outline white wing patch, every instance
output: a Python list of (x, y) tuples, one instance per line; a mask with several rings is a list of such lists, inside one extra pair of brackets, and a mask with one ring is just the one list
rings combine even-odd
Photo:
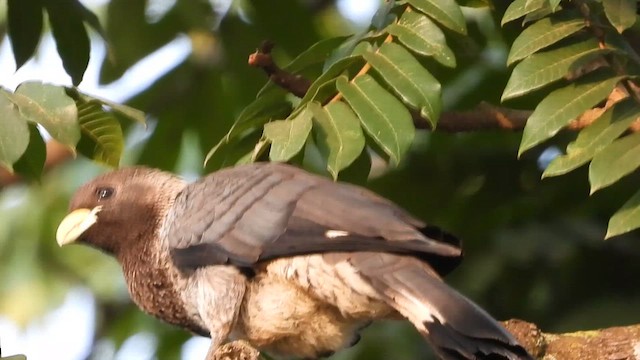
[(347, 236), (349, 235), (349, 232), (340, 230), (327, 230), (325, 233), (325, 237), (332, 239), (335, 238)]

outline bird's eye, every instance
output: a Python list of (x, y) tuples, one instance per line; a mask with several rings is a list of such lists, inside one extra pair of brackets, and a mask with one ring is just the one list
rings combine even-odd
[(113, 188), (107, 187), (101, 187), (103, 188), (99, 188), (96, 190), (96, 194), (98, 198), (98, 200), (102, 200), (105, 199), (110, 198), (113, 194), (115, 192)]

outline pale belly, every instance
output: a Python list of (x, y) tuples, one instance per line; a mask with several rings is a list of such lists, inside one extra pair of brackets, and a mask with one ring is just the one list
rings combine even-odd
[(354, 288), (348, 284), (351, 269), (342, 269), (334, 264), (328, 265), (319, 254), (296, 258), (295, 263), (288, 259), (281, 259), (271, 263), (251, 281), (245, 295), (236, 328), (237, 336), (244, 338), (260, 349), (278, 356), (312, 359), (329, 355), (338, 350), (354, 345), (359, 339), (359, 331), (375, 319), (389, 316), (394, 311), (383, 302), (365, 293), (370, 290)]

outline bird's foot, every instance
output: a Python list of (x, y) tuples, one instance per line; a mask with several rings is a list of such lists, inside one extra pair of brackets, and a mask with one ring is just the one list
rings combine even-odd
[(265, 359), (260, 356), (260, 352), (251, 346), (247, 341), (241, 340), (237, 340), (225, 344), (219, 347), (214, 348), (212, 345), (207, 354), (206, 360), (260, 360)]

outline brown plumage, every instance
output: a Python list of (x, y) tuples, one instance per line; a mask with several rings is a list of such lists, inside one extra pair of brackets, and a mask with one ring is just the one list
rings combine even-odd
[(59, 227), (57, 238), (61, 245), (77, 241), (96, 247), (116, 257), (121, 264), (132, 299), (145, 311), (163, 320), (212, 339), (209, 357), (228, 337), (243, 338), (261, 349), (282, 355), (309, 358), (320, 357), (354, 344), (359, 337), (358, 331), (375, 319), (404, 317), (413, 323), (442, 359), (531, 359), (524, 349), (484, 311), (441, 281), (440, 277), (460, 262), (461, 250), (455, 238), (417, 220), (392, 203), (360, 187), (333, 182), (287, 165), (262, 163), (221, 170), (190, 185), (168, 173), (146, 168), (127, 168), (103, 175), (80, 188), (70, 203), (71, 212)]

